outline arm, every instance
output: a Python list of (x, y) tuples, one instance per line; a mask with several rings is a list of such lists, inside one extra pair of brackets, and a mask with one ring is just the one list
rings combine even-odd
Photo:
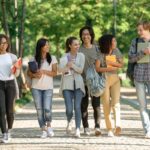
[(101, 63), (100, 64), (100, 60), (96, 60), (95, 65), (96, 71), (99, 72), (109, 72), (117, 70), (117, 67), (100, 67)]
[(123, 59), (121, 57), (120, 60), (119, 58), (117, 62), (115, 62), (107, 61), (107, 64), (111, 65), (113, 67), (122, 68), (124, 64)]
[(77, 73), (82, 74), (84, 67), (85, 61), (85, 57), (81, 52), (80, 55), (81, 53), (80, 57), (81, 55), (80, 60), (80, 65), (77, 66), (76, 64), (72, 64), (72, 67), (71, 68), (75, 70)]
[(52, 71), (45, 70), (41, 70), (42, 74), (53, 77), (57, 75), (57, 63), (53, 64), (52, 65)]
[(29, 69), (28, 67), (27, 74), (31, 79), (34, 78), (41, 78), (42, 74), (41, 71), (37, 71), (36, 73), (32, 73)]
[(136, 46), (137, 48), (136, 44), (136, 40), (134, 40), (136, 39), (132, 40), (128, 55), (129, 61), (129, 62), (134, 63), (132, 62), (137, 62), (139, 60), (143, 57), (145, 56), (146, 52), (142, 51), (137, 52), (136, 48), (137, 50)]

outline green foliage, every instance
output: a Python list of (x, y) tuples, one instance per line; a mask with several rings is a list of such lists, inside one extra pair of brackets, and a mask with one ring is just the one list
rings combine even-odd
[(21, 107), (30, 102), (31, 102), (32, 98), (31, 92), (27, 92), (25, 93), (24, 93), (23, 97), (19, 99), (16, 100), (15, 105), (15, 106), (20, 108)]
[[(79, 37), (79, 29), (86, 24), (92, 25), (95, 31), (96, 35), (96, 41), (102, 34), (109, 33), (113, 33), (116, 31), (116, 37), (118, 42), (118, 46), (123, 53), (127, 53), (132, 39), (136, 37), (136, 25), (138, 21), (145, 19), (150, 21), (149, 9), (150, 11), (150, 5), (149, 0), (129, 0), (131, 1), (123, 0), (116, 0), (116, 12), (114, 11), (115, 6), (112, 0), (52, 0), (26, 0), (26, 12), (25, 29), (24, 56), (31, 55), (34, 53), (35, 45), (38, 38), (45, 36), (49, 38), (51, 45), (51, 53), (56, 55), (58, 58), (64, 53), (65, 49), (65, 41), (67, 37), (73, 35)], [(19, 27), (20, 25), (20, 20), (17, 20), (11, 15), (15, 13), (13, 1), (7, 1), (7, 7), (8, 11), (7, 12), (10, 34), (16, 36), (16, 26)], [(21, 11), (22, 1), (18, 1), (18, 16), (21, 16)], [(116, 30), (115, 28), (115, 18), (116, 20)], [(0, 26), (0, 32), (2, 29)], [(1, 8), (0, 13), (1, 15)]]

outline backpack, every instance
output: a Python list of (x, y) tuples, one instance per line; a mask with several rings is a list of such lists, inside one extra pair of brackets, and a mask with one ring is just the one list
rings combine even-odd
[[(135, 66), (137, 63), (138, 62), (133, 62), (133, 63), (128, 61), (127, 70), (126, 74), (129, 79), (130, 79), (132, 86), (134, 86), (134, 70)], [(135, 49), (135, 51), (136, 49), (135, 54), (137, 53), (137, 48), (138, 38), (136, 38)]]

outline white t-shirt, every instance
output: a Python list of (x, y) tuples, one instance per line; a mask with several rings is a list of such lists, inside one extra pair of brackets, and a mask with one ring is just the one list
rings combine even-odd
[[(53, 77), (46, 75), (42, 75), (42, 77), (40, 78), (32, 78), (32, 85), (31, 87), (33, 88), (42, 90), (53, 89)], [(41, 64), (41, 68), (39, 69), (43, 70), (41, 69), (45, 70), (52, 71), (52, 65), (57, 63), (57, 60), (55, 56), (51, 56), (52, 58), (52, 60), (50, 64), (49, 64), (45, 58), (44, 62)]]
[(0, 57), (0, 80), (2, 81), (13, 80), (14, 78), (14, 76), (11, 72), (11, 67), (17, 60), (17, 56), (13, 54), (9, 53), (4, 53), (6, 54), (1, 54)]

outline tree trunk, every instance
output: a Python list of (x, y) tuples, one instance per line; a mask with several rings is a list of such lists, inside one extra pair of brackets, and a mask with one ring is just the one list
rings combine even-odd
[(1, 0), (2, 14), (2, 26), (4, 30), (6, 35), (9, 37), (10, 37), (8, 25), (7, 20), (6, 7), (6, 1), (5, 0)]
[[(20, 26), (20, 30), (19, 43), (19, 57), (22, 57), (23, 56), (24, 46), (24, 27), (25, 17), (25, 13), (26, 5), (25, 0), (23, 0), (22, 5), (22, 15), (20, 20), (21, 20)], [(22, 79), (24, 79), (24, 75), (23, 70), (21, 70), (21, 74), (18, 79), (19, 82), (17, 83), (19, 83), (20, 97), (22, 97), (22, 85), (26, 84), (23, 82), (26, 82)]]

